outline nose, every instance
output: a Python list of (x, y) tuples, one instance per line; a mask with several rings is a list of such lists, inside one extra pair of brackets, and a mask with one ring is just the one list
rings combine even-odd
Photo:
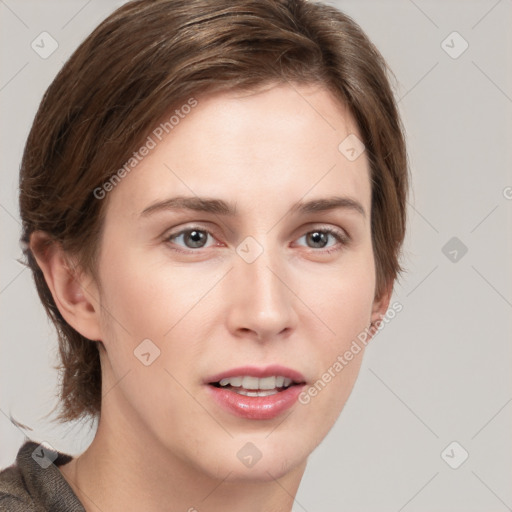
[(286, 270), (285, 264), (276, 253), (264, 248), (263, 252), (254, 260), (250, 263), (240, 256), (235, 257), (234, 267), (229, 276), (229, 286), (227, 291), (229, 295), (228, 306), (228, 327), (235, 337), (250, 337), (262, 342), (273, 340), (279, 337), (287, 337), (295, 330), (298, 318), (295, 307), (298, 300), (293, 291), (293, 285), (290, 281), (290, 272)]

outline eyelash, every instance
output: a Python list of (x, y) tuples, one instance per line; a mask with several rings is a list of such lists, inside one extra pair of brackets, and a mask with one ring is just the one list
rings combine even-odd
[[(300, 238), (311, 233), (320, 232), (329, 234), (335, 238), (338, 242), (338, 244), (328, 249), (320, 249), (308, 248), (314, 252), (319, 252), (325, 254), (330, 254), (339, 251), (350, 242), (350, 237), (341, 231), (330, 227), (325, 227), (321, 228), (313, 229), (305, 233)], [(211, 231), (200, 226), (192, 226), (177, 232), (166, 236), (165, 240), (168, 244), (171, 250), (184, 254), (188, 254), (199, 251), (204, 248), (200, 247), (195, 249), (191, 249), (185, 250), (174, 247), (171, 241), (172, 240), (184, 234), (194, 231), (198, 231), (206, 233), (213, 238), (216, 238)]]

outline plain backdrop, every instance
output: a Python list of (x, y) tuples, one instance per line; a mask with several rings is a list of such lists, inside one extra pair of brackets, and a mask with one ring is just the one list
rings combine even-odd
[[(293, 508), (298, 511), (418, 512), (423, 511), (501, 512), (512, 509), (512, 324), (512, 241), (512, 69), (512, 1), (342, 0), (330, 3), (355, 18), (384, 55), (397, 78), (396, 92), (407, 133), (412, 179), (408, 230), (403, 259), (407, 272), (395, 288), (393, 300), (402, 303), (403, 309), (368, 346), (356, 386), (336, 425), (311, 457)], [(79, 425), (58, 426), (44, 417), (57, 402), (57, 337), (37, 297), (31, 274), (18, 261), (20, 228), (17, 201), (18, 172), (25, 140), (42, 95), (66, 59), (95, 26), (122, 2), (99, 0), (34, 1), (0, 0), (0, 156), (0, 217), (1, 241), (0, 284), (1, 339), (0, 380), (0, 467), (10, 466), (26, 436), (76, 456), (87, 448), (95, 431)], [(31, 47), (46, 31), (59, 46), (45, 59)], [(26, 433), (10, 422), (9, 415), (34, 429)]]

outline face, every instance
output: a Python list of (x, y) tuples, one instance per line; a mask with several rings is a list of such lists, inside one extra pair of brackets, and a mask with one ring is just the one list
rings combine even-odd
[[(126, 442), (159, 452), (205, 474), (223, 478), (230, 471), (232, 479), (267, 479), (281, 476), (300, 466), (332, 427), (353, 388), (364, 349), (340, 367), (340, 359), (384, 306), (374, 301), (375, 277), (370, 224), (371, 193), (368, 163), (364, 152), (355, 160), (347, 158), (337, 147), (350, 134), (359, 134), (351, 115), (322, 87), (280, 85), (253, 93), (222, 93), (197, 98), (198, 103), (146, 157), (109, 193), (98, 268), (100, 287), (96, 289), (101, 307), (103, 393), (102, 414), (120, 426), (116, 434)], [(317, 393), (306, 392), (317, 383)]]

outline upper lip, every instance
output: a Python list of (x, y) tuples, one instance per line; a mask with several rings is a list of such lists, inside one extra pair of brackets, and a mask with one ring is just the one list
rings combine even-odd
[(213, 375), (205, 380), (205, 383), (211, 384), (219, 382), (221, 379), (242, 376), (250, 376), (260, 378), (275, 376), (282, 376), (291, 379), (296, 384), (305, 383), (305, 378), (301, 373), (293, 369), (278, 365), (272, 365), (264, 367), (246, 366), (230, 369), (217, 374)]

